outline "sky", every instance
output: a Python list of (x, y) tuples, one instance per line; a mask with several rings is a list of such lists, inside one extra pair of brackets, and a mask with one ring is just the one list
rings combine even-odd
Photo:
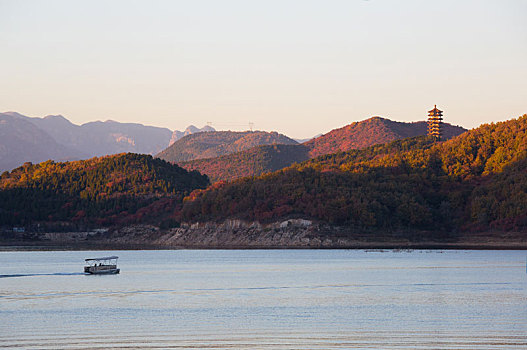
[(199, 127), (209, 123), (217, 129), (246, 130), (252, 122), (255, 129), (280, 132), (292, 137), (305, 138), (374, 116), (400, 121), (423, 121), (435, 104), (444, 111), (445, 122), (470, 128), (486, 123), (510, 119), (527, 113), (527, 0), (444, 0), (438, 1), (408, 0), (279, 0), (97, 1), (55, 1), (0, 0), (0, 112), (15, 111), (30, 116), (60, 114), (77, 124), (98, 120), (111, 120), (139, 123), (181, 130), (192, 123)]

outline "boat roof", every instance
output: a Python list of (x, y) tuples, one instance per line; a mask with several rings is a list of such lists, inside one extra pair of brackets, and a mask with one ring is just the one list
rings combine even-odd
[(88, 258), (84, 260), (86, 261), (103, 260), (119, 259), (118, 258), (118, 256), (109, 256), (108, 257), (92, 258)]

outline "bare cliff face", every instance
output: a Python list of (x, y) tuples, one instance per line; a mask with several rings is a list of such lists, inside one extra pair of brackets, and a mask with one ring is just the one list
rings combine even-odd
[(354, 239), (346, 238), (347, 234), (331, 228), (302, 219), (290, 219), (283, 221), (263, 225), (258, 222), (247, 222), (239, 220), (227, 220), (221, 223), (210, 222), (189, 224), (183, 224), (178, 228), (163, 230), (151, 225), (133, 225), (113, 230), (103, 229), (81, 232), (26, 232), (18, 234), (18, 238), (14, 237), (13, 242), (22, 242), (24, 237), (31, 240), (33, 245), (66, 246), (76, 246), (81, 248), (102, 247), (117, 249), (131, 248), (152, 249), (227, 249), (288, 248), (337, 248), (350, 247), (354, 245)]
[[(153, 226), (131, 226), (120, 229), (108, 236), (109, 242), (125, 246), (141, 246), (141, 244), (152, 247), (174, 249), (182, 248), (193, 249), (322, 249), (408, 247), (416, 244), (408, 240), (408, 234), (392, 233), (376, 233), (340, 226), (332, 226), (303, 219), (288, 219), (288, 220), (265, 224), (235, 220), (226, 220), (221, 223), (209, 222), (189, 224), (184, 224), (180, 227), (163, 231)], [(427, 237), (421, 233), (415, 236), (418, 240), (425, 239), (424, 246), (435, 246), (433, 241), (426, 241)]]
[(333, 226), (302, 219), (290, 219), (284, 221), (266, 224), (236, 220), (227, 220), (221, 223), (208, 222), (189, 224), (183, 224), (178, 228), (163, 230), (151, 225), (133, 225), (114, 230), (106, 229), (98, 229), (82, 232), (27, 232), (12, 234), (11, 239), (3, 241), (4, 247), (32, 247), (40, 249), (215, 249), (365, 249), (369, 248), (378, 249), (388, 248), (445, 249), (527, 249), (527, 244), (522, 232), (502, 232), (458, 233), (439, 239), (431, 232), (374, 232), (340, 226)]
[(246, 222), (238, 220), (227, 220), (222, 223), (197, 223), (190, 225), (183, 225), (179, 228), (174, 228), (164, 232), (153, 234), (153, 230), (145, 236), (145, 227), (141, 233), (135, 228), (130, 227), (119, 231), (116, 236), (121, 235), (119, 241), (126, 243), (133, 243), (137, 238), (148, 237), (154, 245), (172, 248), (182, 247), (189, 248), (301, 248), (330, 247), (335, 243), (330, 239), (320, 240), (320, 227), (308, 220), (296, 219), (267, 225), (263, 225), (257, 222)]

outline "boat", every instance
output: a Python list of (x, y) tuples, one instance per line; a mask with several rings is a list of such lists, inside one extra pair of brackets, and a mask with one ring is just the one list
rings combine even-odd
[(107, 257), (95, 258), (91, 258), (85, 259), (84, 274), (119, 274), (120, 270), (117, 266), (117, 262), (118, 256), (109, 256)]

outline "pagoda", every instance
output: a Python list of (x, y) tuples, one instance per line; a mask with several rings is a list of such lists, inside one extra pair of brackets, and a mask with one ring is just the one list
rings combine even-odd
[(441, 134), (442, 124), (442, 115), (443, 111), (437, 109), (436, 104), (433, 109), (428, 112), (428, 135), (434, 137), (437, 141), (441, 140), (442, 132)]

